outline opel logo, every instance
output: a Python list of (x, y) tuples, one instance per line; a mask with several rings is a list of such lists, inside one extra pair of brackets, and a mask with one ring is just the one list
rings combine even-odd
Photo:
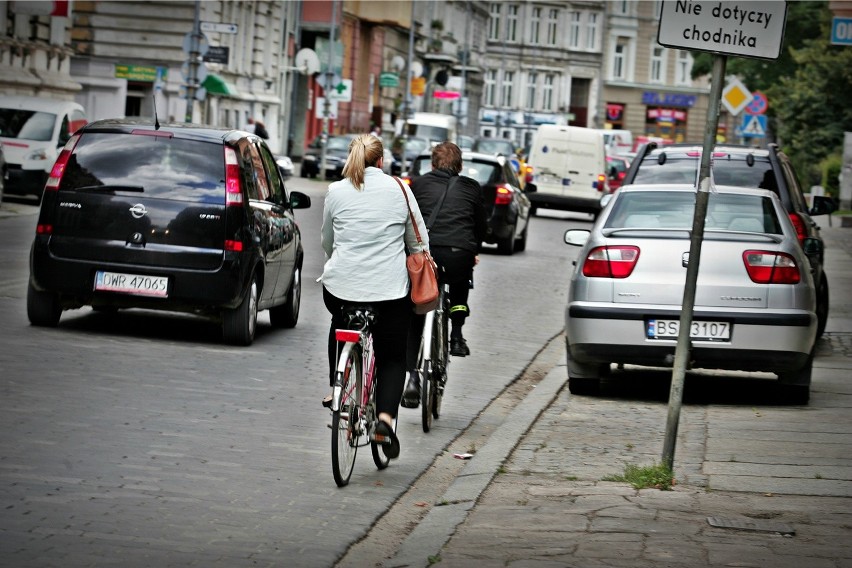
[(148, 214), (147, 210), (143, 204), (136, 204), (129, 209), (131, 214), (134, 218), (139, 219)]

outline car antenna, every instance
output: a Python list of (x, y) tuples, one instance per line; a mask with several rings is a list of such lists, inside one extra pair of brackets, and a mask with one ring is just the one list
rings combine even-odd
[(158, 120), (156, 102), (156, 95), (152, 94), (153, 102), (154, 114), (155, 122), (154, 127), (155, 125), (155, 130), (159, 130), (160, 126), (160, 124)]

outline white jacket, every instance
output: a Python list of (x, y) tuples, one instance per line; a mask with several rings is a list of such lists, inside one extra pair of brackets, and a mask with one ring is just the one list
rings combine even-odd
[[(322, 277), (323, 284), (331, 294), (343, 300), (365, 302), (399, 299), (408, 295), (410, 283), (405, 263), (407, 247), (410, 252), (420, 251), (404, 196), (396, 180), (374, 167), (367, 167), (365, 173), (364, 189), (358, 191), (348, 179), (332, 183), (326, 196), (321, 237), (327, 259)], [(428, 234), (417, 203), (407, 186), (403, 184), (423, 242), (423, 248), (428, 250)]]

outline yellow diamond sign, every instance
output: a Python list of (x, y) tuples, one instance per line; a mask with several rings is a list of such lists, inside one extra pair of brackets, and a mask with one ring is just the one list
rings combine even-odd
[(730, 77), (727, 84), (722, 93), (721, 100), (729, 112), (734, 116), (738, 114), (752, 101), (753, 97), (752, 93), (746, 88), (740, 80), (735, 77)]

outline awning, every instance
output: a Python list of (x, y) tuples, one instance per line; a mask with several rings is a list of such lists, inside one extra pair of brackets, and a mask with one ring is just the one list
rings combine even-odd
[(213, 73), (209, 73), (201, 85), (206, 89), (208, 94), (212, 95), (227, 96), (233, 96), (237, 95), (237, 91), (234, 85), (227, 82), (220, 76)]

